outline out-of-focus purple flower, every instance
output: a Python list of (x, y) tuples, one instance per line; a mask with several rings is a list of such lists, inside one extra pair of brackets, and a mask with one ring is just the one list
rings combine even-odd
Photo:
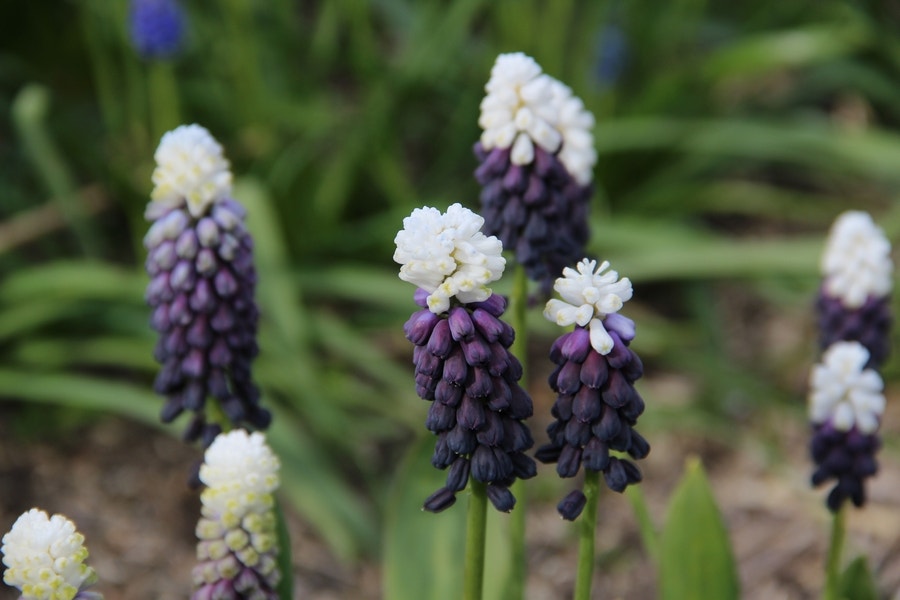
[(3, 579), (5, 583), (20, 590), (21, 594), (20, 600), (103, 600), (103, 595), (86, 589), (98, 580), (95, 571), (85, 563), (89, 553), (84, 544), (84, 536), (77, 531), (74, 523), (62, 515), (56, 514), (51, 517), (45, 512), (33, 507), (17, 519), (10, 531), (3, 536), (1, 551), (6, 568)]
[(827, 507), (835, 513), (848, 498), (857, 508), (865, 503), (864, 480), (876, 474), (878, 465), (874, 455), (881, 445), (878, 431), (885, 404), (882, 379), (875, 370), (866, 368), (870, 353), (858, 342), (838, 341), (827, 349), (821, 363), (815, 366), (810, 377), (809, 413), (813, 428), (811, 452), (816, 468), (812, 476), (812, 485), (817, 486), (831, 480), (837, 481), (827, 497)]
[[(555, 419), (546, 430), (551, 442), (537, 449), (536, 458), (545, 463), (556, 463), (560, 477), (574, 477), (581, 468), (603, 473), (607, 486), (618, 493), (642, 479), (640, 471), (625, 455), (636, 460), (644, 458), (650, 451), (649, 443), (633, 428), (644, 409), (644, 402), (633, 383), (643, 375), (643, 366), (638, 356), (628, 347), (635, 335), (634, 322), (617, 312), (632, 295), (631, 283), (627, 278), (619, 279), (616, 271), (606, 271), (610, 263), (605, 262), (597, 268), (596, 262), (585, 259), (574, 269), (566, 268), (554, 287), (562, 298), (549, 300), (544, 312), (545, 317), (562, 326), (575, 325), (575, 329), (557, 339), (551, 349), (550, 358), (557, 365), (548, 381), (557, 398), (551, 412)], [(577, 518), (585, 504), (584, 494), (576, 490), (559, 503), (558, 510), (568, 521)]]
[(549, 295), (553, 280), (562, 269), (582, 257), (589, 235), (587, 217), (592, 189), (593, 168), (597, 157), (593, 144), (593, 116), (567, 86), (545, 74), (533, 59), (521, 53), (501, 54), (492, 69), (481, 108), (479, 123), (484, 131), (474, 149), (480, 164), (474, 175), (482, 187), (481, 202), (486, 234), (497, 236), (506, 248), (512, 250), (530, 278), (541, 283), (543, 291)]
[(892, 288), (892, 274), (893, 266), (890, 255), (891, 245), (881, 230), (867, 213), (859, 211), (848, 211), (839, 216), (833, 224), (822, 260), (823, 281), (816, 303), (819, 320), (820, 344), (823, 350), (837, 341), (859, 341), (870, 353), (869, 367), (877, 368), (884, 363), (890, 351), (889, 333), (892, 321), (889, 302)]
[(130, 30), (132, 42), (139, 55), (146, 59), (163, 59), (172, 57), (180, 51), (183, 42), (185, 25), (185, 15), (177, 0), (132, 0), (130, 8)]
[(624, 31), (617, 24), (608, 24), (602, 28), (598, 36), (596, 69), (595, 71), (597, 79), (603, 88), (610, 88), (618, 82), (628, 65), (629, 55), (628, 39)]
[(404, 222), (404, 229), (397, 235), (394, 259), (402, 265), (400, 277), (418, 286), (414, 299), (422, 309), (414, 313), (404, 326), (405, 335), (415, 346), (413, 357), (417, 395), (431, 402), (425, 426), (438, 437), (431, 464), (447, 472), (446, 484), (425, 500), (424, 509), (437, 513), (455, 503), (457, 493), (465, 488), (470, 477), (486, 485), (487, 496), (497, 510), (509, 512), (516, 502), (509, 488), (516, 479), (535, 476), (535, 462), (523, 453), (533, 445), (533, 438), (523, 420), (532, 415), (532, 400), (518, 382), (522, 375), (521, 363), (508, 351), (516, 333), (501, 317), (507, 302), (485, 286), (502, 275), (504, 264), (501, 242), (480, 232), (483, 218), (456, 203), (443, 214), (435, 208), (416, 209)]
[(265, 442), (264, 436), (258, 432), (250, 434), (243, 430), (235, 430), (218, 436), (205, 452), (204, 462), (200, 469), (200, 479), (207, 487), (201, 495), (202, 515), (195, 531), (199, 540), (197, 552), (199, 563), (193, 570), (194, 590), (190, 600), (212, 600), (223, 598), (238, 600), (277, 600), (276, 588), (281, 576), (277, 563), (278, 545), (273, 493), (278, 487), (280, 462)]
[(221, 409), (233, 424), (267, 428), (271, 414), (259, 406), (260, 392), (252, 380), (251, 364), (258, 351), (256, 336), (258, 312), (254, 299), (256, 279), (251, 238), (244, 224), (245, 209), (231, 197), (231, 174), (220, 145), (199, 125), (182, 126), (164, 135), (156, 152), (157, 167), (153, 174), (154, 189), (145, 216), (153, 222), (143, 241), (148, 251), (146, 266), (150, 279), (145, 298), (153, 309), (151, 325), (160, 334), (154, 355), (163, 367), (155, 379), (154, 389), (168, 398), (160, 417), (169, 423), (185, 410), (196, 413), (185, 435), (190, 441), (201, 439), (206, 447), (220, 431), (219, 425), (206, 423), (204, 408), (208, 395), (216, 399)]

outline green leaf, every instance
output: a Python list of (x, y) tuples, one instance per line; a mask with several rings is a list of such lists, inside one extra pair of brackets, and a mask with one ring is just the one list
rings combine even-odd
[(278, 553), (277, 562), (281, 577), (276, 588), (279, 600), (293, 600), (293, 580), (292, 557), (290, 535), (282, 507), (281, 502), (276, 500), (275, 509), (278, 544)]
[(728, 535), (699, 458), (688, 459), (685, 473), (670, 501), (666, 523), (662, 534), (660, 564), (660, 597), (664, 600), (693, 600), (699, 598), (714, 598), (718, 600), (735, 599), (739, 597), (739, 582)]
[(857, 556), (847, 567), (841, 575), (840, 586), (840, 597), (844, 599), (853, 600), (877, 600), (879, 596), (877, 591), (877, 587), (867, 563), (866, 557), (862, 556)]
[(430, 460), (433, 449), (433, 438), (424, 436), (411, 449), (397, 475), (386, 507), (384, 560), (383, 597), (395, 600), (458, 600), (462, 593), (467, 494), (460, 493), (456, 505), (438, 514), (426, 513), (422, 508), (423, 501), (432, 493), (443, 485), (444, 474), (433, 467)]
[(271, 428), (266, 433), (268, 441), (281, 460), (282, 466), (282, 478), (281, 491), (301, 514), (309, 521), (341, 560), (351, 560), (372, 549), (375, 542), (375, 520), (364, 503), (340, 476), (340, 471), (329, 454), (315, 445), (296, 422), (292, 422), (286, 413), (274, 413)]

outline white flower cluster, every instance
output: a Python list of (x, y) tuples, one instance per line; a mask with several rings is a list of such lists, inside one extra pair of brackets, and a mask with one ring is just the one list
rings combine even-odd
[(549, 320), (561, 326), (576, 325), (589, 327), (591, 346), (599, 353), (605, 356), (612, 350), (614, 343), (602, 322), (605, 317), (620, 310), (626, 301), (632, 297), (632, 285), (628, 278), (619, 279), (617, 271), (610, 270), (604, 273), (611, 265), (605, 260), (598, 268), (595, 260), (583, 259), (574, 269), (566, 267), (563, 271), (563, 277), (556, 279), (554, 287), (562, 299), (552, 299), (547, 302), (543, 314)]
[(445, 214), (432, 207), (417, 208), (403, 221), (404, 227), (395, 238), (396, 250), (392, 259), (401, 265), (400, 278), (430, 292), (427, 300), (429, 309), (437, 314), (447, 311), (454, 296), (462, 303), (478, 302), (488, 299), (493, 291), (485, 285), (499, 279), (505, 267), (505, 260), (502, 256), (502, 243), (494, 236), (485, 236), (480, 230), (484, 223), (483, 217), (457, 203), (449, 207)]
[(207, 487), (201, 495), (204, 510), (215, 514), (228, 528), (237, 525), (246, 514), (263, 512), (272, 508), (273, 504), (272, 494), (279, 484), (280, 461), (267, 445), (263, 434), (259, 432), (249, 433), (241, 428), (218, 435), (205, 453), (204, 461), (199, 472), (200, 479)]
[(873, 221), (869, 214), (861, 211), (849, 211), (840, 215), (835, 221), (831, 229), (821, 264), (826, 294), (840, 299), (847, 308), (854, 309), (861, 307), (869, 296), (880, 298), (890, 293), (892, 286), (892, 274), (893, 266), (890, 255), (891, 246), (883, 232)]
[(277, 540), (273, 493), (279, 485), (280, 461), (267, 445), (263, 434), (236, 429), (218, 436), (206, 451), (199, 475), (202, 482), (208, 486), (201, 495), (202, 516), (197, 525), (198, 557), (203, 562), (194, 570), (195, 586), (211, 585), (222, 579), (234, 579), (246, 566), (273, 583), (279, 578), (275, 557), (277, 550)]
[(2, 539), (3, 564), (7, 567), (3, 578), (5, 583), (21, 590), (23, 600), (72, 600), (83, 586), (91, 585), (96, 579), (96, 572), (84, 563), (88, 555), (83, 535), (77, 532), (73, 522), (58, 513), (49, 518), (46, 512), (34, 508), (21, 515)]
[(194, 124), (181, 126), (164, 134), (154, 155), (157, 165), (152, 175), (152, 180), (155, 186), (151, 194), (152, 201), (147, 211), (148, 218), (155, 218), (160, 210), (186, 206), (191, 215), (197, 218), (203, 215), (214, 201), (231, 195), (232, 175), (221, 146), (203, 126)]
[(821, 363), (814, 367), (810, 376), (809, 412), (811, 421), (816, 424), (822, 424), (830, 420), (836, 430), (848, 431), (855, 426), (861, 433), (870, 434), (876, 432), (885, 407), (882, 378), (874, 369), (864, 369), (870, 354), (863, 345), (853, 342), (836, 342), (826, 350)]
[(490, 78), (485, 87), (487, 93), (480, 106), (479, 124), (483, 130), (481, 142), (484, 149), (511, 148), (510, 160), (515, 164), (522, 165), (530, 164), (534, 158), (534, 143), (550, 153), (556, 153), (562, 144), (559, 160), (582, 187), (590, 183), (597, 157), (591, 132), (594, 125), (594, 119), (581, 100), (573, 95), (571, 89), (549, 75), (543, 74), (540, 66), (530, 57), (522, 53), (500, 54), (492, 68)]

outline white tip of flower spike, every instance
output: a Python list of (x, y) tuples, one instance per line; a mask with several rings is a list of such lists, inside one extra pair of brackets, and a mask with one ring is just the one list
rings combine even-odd
[(3, 563), (7, 568), (4, 574), (4, 583), (21, 590), (23, 600), (72, 600), (83, 586), (93, 583), (96, 579), (95, 571), (83, 563), (88, 556), (83, 536), (77, 532), (73, 522), (59, 514), (49, 517), (46, 512), (34, 508), (21, 515), (2, 539)]
[[(199, 473), (200, 480), (208, 487), (201, 496), (205, 514), (227, 522), (233, 519), (239, 520), (248, 514), (266, 512), (272, 509), (273, 503), (272, 493), (278, 488), (280, 461), (266, 443), (264, 435), (258, 431), (251, 434), (241, 429), (218, 435), (206, 451)], [(228, 528), (234, 525), (226, 524)]]
[(494, 236), (485, 236), (480, 230), (484, 223), (483, 217), (457, 203), (449, 207), (445, 214), (432, 207), (419, 208), (403, 220), (404, 227), (395, 238), (396, 250), (392, 259), (401, 265), (400, 278), (430, 292), (427, 300), (429, 309), (437, 315), (449, 310), (451, 298), (455, 297), (462, 303), (479, 302), (488, 299), (493, 291), (485, 285), (501, 278), (505, 265), (501, 242)]
[(881, 298), (889, 294), (892, 288), (892, 274), (893, 266), (890, 255), (891, 246), (883, 232), (873, 221), (869, 214), (861, 211), (848, 211), (838, 217), (831, 228), (821, 263), (825, 292), (831, 296), (839, 299), (849, 309), (859, 309), (869, 297)]
[(592, 134), (595, 119), (567, 86), (542, 72), (541, 67), (530, 57), (520, 52), (499, 55), (491, 71), (490, 79), (485, 87), (487, 94), (481, 102), (479, 124), (483, 130), (481, 141), (484, 150), (496, 148), (511, 148), (510, 159), (513, 164), (525, 165), (533, 162), (535, 144), (550, 154), (559, 151), (559, 159), (580, 185), (585, 186), (591, 182), (597, 157)]
[(151, 196), (153, 201), (148, 209), (148, 216), (152, 218), (154, 210), (161, 208), (174, 208), (186, 206), (193, 217), (201, 217), (216, 200), (230, 196), (231, 192), (232, 176), (221, 146), (204, 127), (194, 124), (181, 126), (164, 134), (154, 155), (157, 165), (152, 175), (154, 186)]
[(589, 329), (591, 344), (596, 351), (605, 356), (613, 349), (613, 340), (604, 327), (602, 321), (607, 316), (618, 312), (631, 297), (633, 292), (631, 283), (628, 278), (619, 279), (617, 271), (612, 270), (606, 271), (610, 265), (606, 260), (598, 268), (595, 260), (583, 259), (574, 269), (566, 267), (563, 271), (563, 276), (555, 280), (554, 289), (562, 299), (552, 299), (547, 302), (543, 314), (549, 320), (561, 326), (569, 326), (575, 324)]
[(821, 424), (831, 421), (836, 430), (847, 431), (855, 427), (864, 434), (874, 433), (878, 428), (885, 406), (882, 378), (872, 369), (864, 369), (869, 357), (869, 352), (859, 342), (841, 342), (831, 345), (823, 355), (822, 362), (814, 367), (810, 376), (809, 415), (812, 423)]

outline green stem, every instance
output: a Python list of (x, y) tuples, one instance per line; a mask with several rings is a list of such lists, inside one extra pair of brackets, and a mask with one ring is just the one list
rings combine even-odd
[[(511, 490), (516, 498), (517, 505), (510, 515), (509, 544), (511, 565), (504, 596), (505, 600), (521, 600), (524, 596), (527, 561), (525, 547), (527, 500), (524, 482), (518, 479), (513, 485)], [(512, 354), (518, 358), (523, 367), (522, 384), (527, 390), (528, 373), (527, 366), (527, 326), (526, 322), (528, 295), (528, 279), (523, 267), (517, 263), (515, 267), (513, 285), (510, 301), (510, 323), (517, 334), (511, 349)]]
[(62, 155), (56, 146), (47, 128), (46, 121), (50, 101), (49, 94), (46, 88), (37, 84), (30, 84), (19, 92), (13, 102), (11, 110), (13, 121), (27, 154), (62, 215), (72, 230), (84, 255), (90, 258), (98, 258), (101, 254), (101, 244), (88, 215), (83, 202), (80, 201), (74, 180)]
[(482, 600), (485, 553), (487, 504), (486, 485), (470, 478), (470, 485), (471, 493), (468, 510), (465, 555), (464, 600)]
[(585, 469), (584, 486), (583, 490), (586, 498), (586, 505), (580, 520), (580, 528), (579, 555), (577, 567), (576, 584), (573, 600), (590, 600), (594, 564), (595, 548), (595, 536), (598, 508), (600, 472)]
[(646, 551), (653, 562), (658, 564), (659, 551), (658, 544), (658, 535), (649, 511), (642, 487), (638, 485), (628, 486), (625, 492), (626, 497), (629, 499), (638, 524), (642, 542)]
[(180, 104), (178, 94), (178, 88), (174, 73), (172, 62), (156, 60), (147, 65), (147, 78), (148, 92), (151, 116), (151, 130), (156, 141), (160, 139), (162, 135), (180, 124)]
[(844, 542), (846, 531), (846, 509), (842, 505), (837, 512), (833, 514), (829, 551), (828, 551), (826, 567), (826, 583), (825, 596), (826, 600), (840, 600), (840, 568), (842, 549)]

